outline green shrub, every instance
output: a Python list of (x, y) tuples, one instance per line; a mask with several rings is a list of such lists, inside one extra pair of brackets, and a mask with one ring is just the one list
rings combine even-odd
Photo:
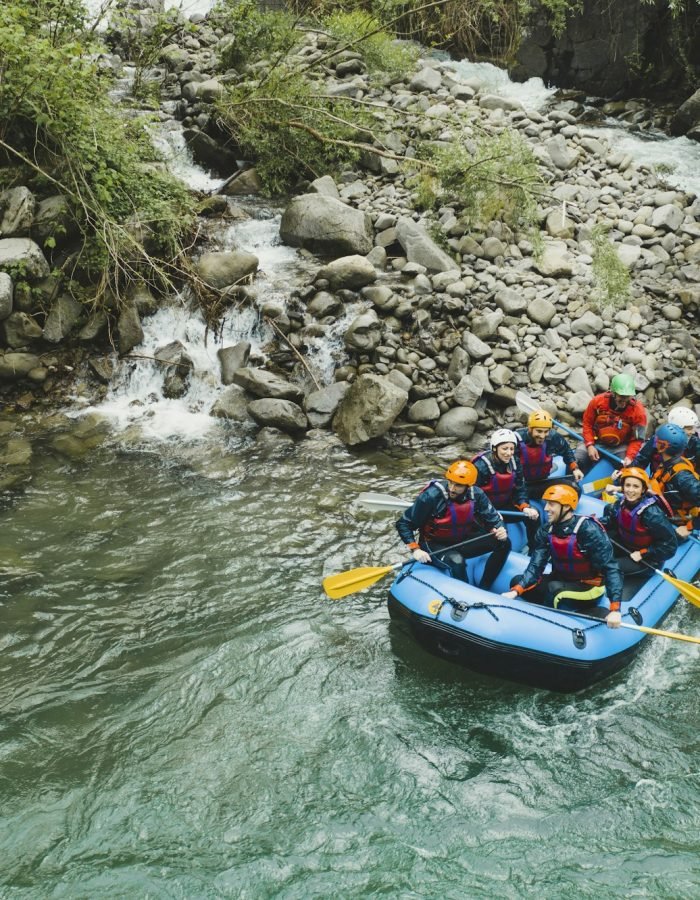
[(313, 178), (338, 171), (358, 161), (360, 148), (356, 146), (358, 130), (364, 123), (364, 113), (351, 108), (347, 101), (315, 94), (312, 85), (300, 74), (278, 67), (259, 86), (234, 88), (219, 105), (219, 122), (232, 136), (244, 156), (254, 161), (267, 194), (274, 195), (285, 192), (301, 178)]
[(384, 31), (378, 18), (367, 12), (360, 10), (336, 12), (323, 21), (328, 31), (343, 44), (350, 44), (362, 55), (369, 71), (381, 71), (400, 75), (412, 71), (419, 56), (418, 46), (405, 43), (398, 43), (391, 35)]
[(631, 277), (628, 269), (620, 259), (613, 244), (608, 237), (609, 228), (599, 223), (592, 231), (593, 255), (592, 268), (596, 290), (602, 301), (615, 306), (624, 306), (630, 294)]
[[(82, 6), (79, 0), (48, 0), (27, 5), (23, 1), (0, 6), (0, 57), (3, 66), (0, 81), (0, 140), (7, 155), (24, 165), (36, 190), (62, 193), (68, 198), (83, 232), (84, 241), (77, 265), (89, 278), (99, 278), (118, 286), (139, 270), (148, 271), (158, 264), (153, 255), (170, 262), (180, 250), (181, 240), (193, 225), (192, 202), (185, 187), (167, 174), (152, 167), (144, 171), (144, 163), (155, 161), (156, 155), (143, 122), (124, 121), (113, 108), (107, 92), (111, 82), (100, 75), (93, 61), (99, 47), (88, 41), (83, 31)], [(148, 233), (148, 254), (139, 245), (137, 236)]]
[(298, 41), (299, 36), (294, 27), (294, 18), (287, 12), (262, 12), (256, 0), (218, 0), (213, 9), (210, 18), (212, 24), (223, 29), (230, 36), (221, 55), (221, 66), (224, 70), (230, 68), (239, 69), (247, 62), (256, 60), (263, 56), (272, 56), (283, 55), (290, 51)]
[(543, 186), (536, 159), (527, 143), (517, 132), (506, 130), (497, 135), (470, 140), (469, 145), (456, 141), (445, 147), (428, 146), (427, 151), (443, 198), (460, 206), (463, 215), (473, 224), (500, 220), (512, 227), (531, 231), (537, 220), (537, 197)]

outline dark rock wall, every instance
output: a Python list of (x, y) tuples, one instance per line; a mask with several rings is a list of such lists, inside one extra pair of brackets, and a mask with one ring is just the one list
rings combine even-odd
[(552, 33), (546, 11), (537, 9), (526, 29), (511, 76), (520, 80), (539, 75), (547, 83), (564, 88), (577, 88), (591, 94), (608, 98), (643, 96), (665, 101), (683, 101), (700, 85), (700, 4), (688, 0), (685, 12), (675, 20), (670, 14), (667, 0), (659, 0), (649, 4), (636, 0), (583, 0), (583, 13), (569, 18), (564, 33), (557, 37)]

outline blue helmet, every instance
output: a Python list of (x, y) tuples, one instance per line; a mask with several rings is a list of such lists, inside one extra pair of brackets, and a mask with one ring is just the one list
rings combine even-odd
[(656, 429), (655, 433), (656, 439), (656, 449), (662, 453), (667, 453), (671, 456), (675, 456), (681, 454), (687, 446), (688, 442), (688, 437), (685, 432), (680, 426), (671, 424), (665, 424)]

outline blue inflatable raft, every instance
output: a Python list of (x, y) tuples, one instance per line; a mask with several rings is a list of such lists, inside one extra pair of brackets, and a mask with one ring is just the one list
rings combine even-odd
[[(390, 589), (388, 604), (391, 617), (406, 624), (421, 645), (440, 656), (459, 662), (474, 670), (531, 685), (564, 692), (582, 689), (620, 670), (630, 662), (647, 636), (642, 632), (624, 628), (610, 629), (602, 618), (610, 608), (605, 595), (584, 614), (562, 608), (555, 610), (530, 603), (520, 598), (508, 599), (500, 595), (509, 589), (511, 578), (525, 570), (529, 560), (523, 553), (513, 551), (490, 592), (474, 587), (480, 580), (486, 557), (467, 560), (468, 583), (451, 578), (435, 566), (409, 562), (400, 570)], [(627, 578), (621, 612), (624, 622), (657, 628), (680, 597), (673, 585), (657, 574), (647, 580)], [(693, 581), (700, 569), (700, 543), (690, 540), (683, 543), (667, 565), (680, 580)], [(602, 501), (584, 494), (577, 512), (590, 515), (600, 511)], [(524, 546), (524, 526), (508, 526), (514, 546)], [(598, 464), (595, 477), (610, 473), (603, 470)]]

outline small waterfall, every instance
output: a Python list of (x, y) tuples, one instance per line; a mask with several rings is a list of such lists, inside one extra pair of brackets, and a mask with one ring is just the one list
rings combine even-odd
[[(187, 295), (173, 295), (170, 303), (143, 321), (144, 341), (121, 364), (104, 402), (92, 408), (108, 418), (117, 432), (136, 430), (138, 438), (143, 441), (176, 439), (189, 442), (205, 439), (221, 422), (208, 413), (226, 388), (221, 382), (217, 350), (244, 341), (250, 342), (253, 365), (267, 360), (267, 349), (276, 334), (259, 312), (264, 303), (286, 310), (293, 287), (304, 280), (304, 263), (294, 248), (284, 245), (279, 238), (281, 211), (251, 198), (235, 205), (249, 217), (230, 223), (213, 224), (208, 235), (210, 245), (217, 250), (245, 249), (259, 257), (259, 268), (250, 292), (257, 298), (257, 304), (233, 305), (215, 334), (208, 329), (200, 311), (192, 305)], [(153, 141), (174, 174), (194, 191), (210, 193), (221, 187), (223, 179), (214, 177), (194, 162), (177, 121), (167, 120), (152, 126)], [(328, 337), (307, 339), (310, 349), (304, 361), (320, 386), (330, 382), (342, 351), (342, 336), (352, 318), (359, 310), (359, 304), (353, 304), (330, 329)], [(194, 365), (186, 394), (177, 400), (162, 396), (166, 366), (154, 359), (158, 350), (174, 341), (179, 341)], [(117, 88), (121, 97), (128, 88), (129, 77), (128, 73)]]

